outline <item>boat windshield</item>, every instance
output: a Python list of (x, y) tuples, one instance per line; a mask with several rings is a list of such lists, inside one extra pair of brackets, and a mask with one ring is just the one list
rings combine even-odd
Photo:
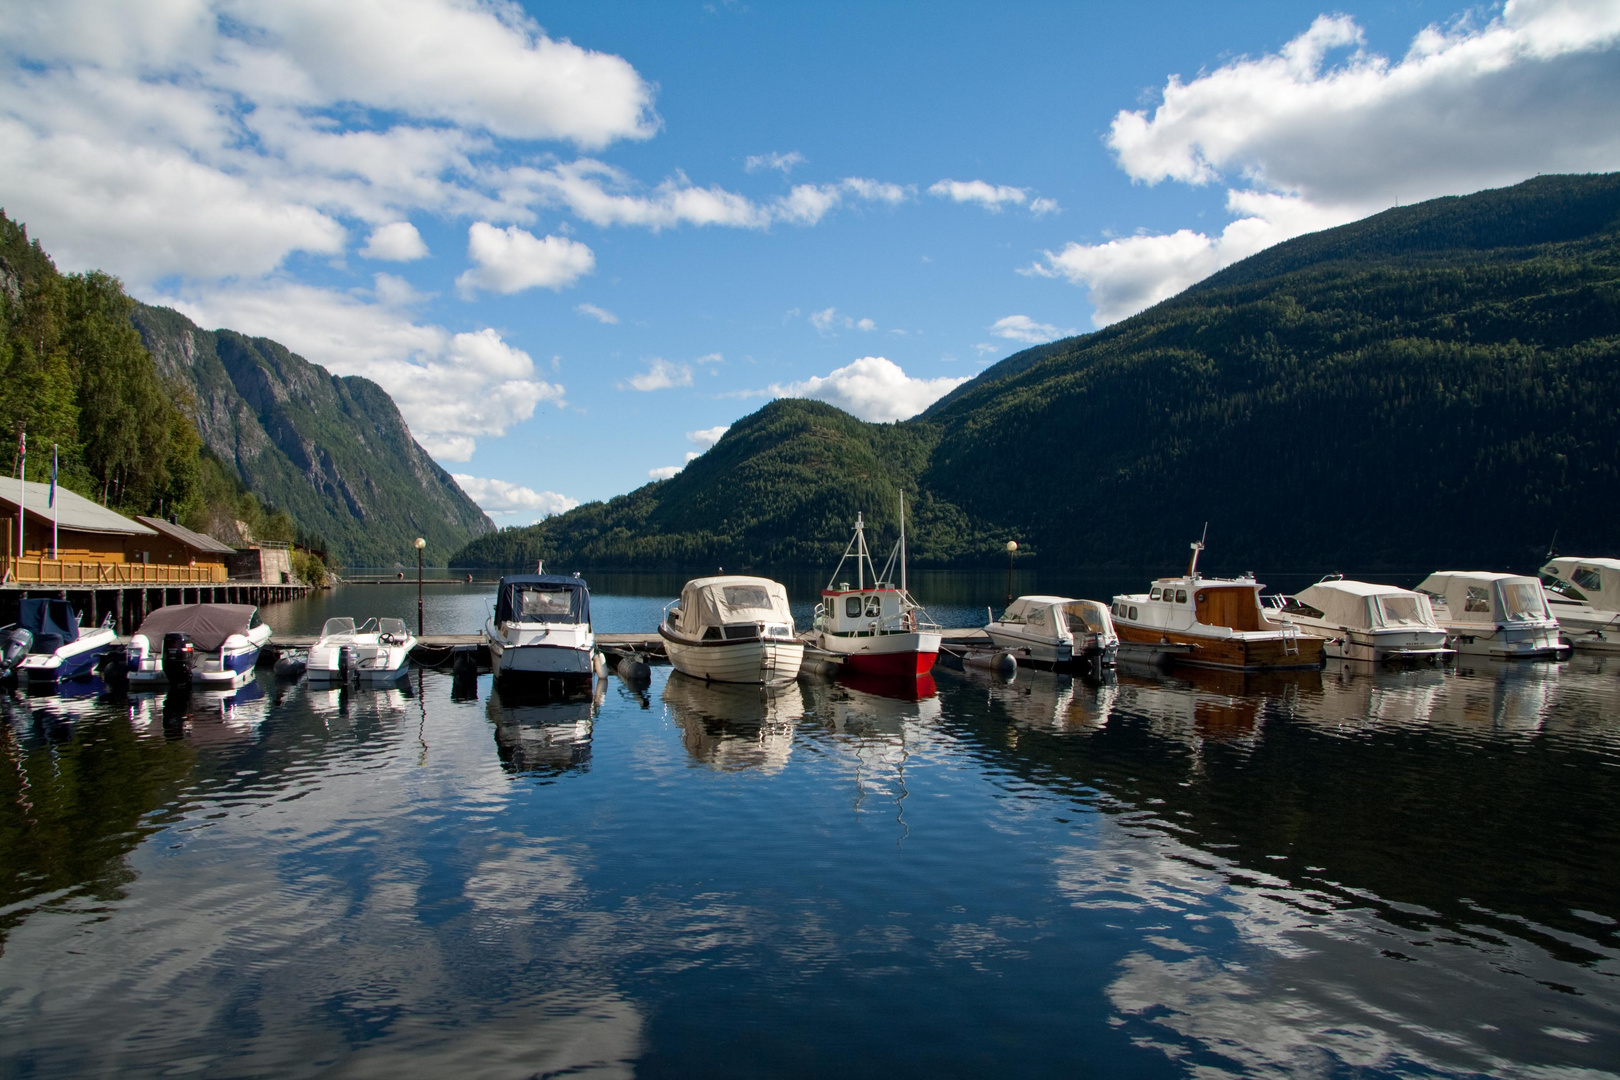
[(512, 607), (515, 621), (552, 623), (576, 621), (573, 599), (579, 594), (578, 590), (563, 587), (557, 588), (536, 586), (514, 590)]
[(760, 585), (727, 585), (722, 588), (723, 600), (727, 607), (734, 609), (758, 609), (768, 611), (774, 610), (772, 600), (767, 589)]
[(1550, 617), (1540, 583), (1523, 581), (1521, 582), (1503, 582), (1502, 589), (1505, 618), (1509, 620), (1526, 621)]
[(1068, 628), (1071, 633), (1084, 632), (1103, 634), (1108, 631), (1107, 612), (1103, 604), (1068, 604), (1063, 608), (1067, 621)]
[(1383, 626), (1426, 626), (1430, 623), (1420, 597), (1413, 595), (1385, 595), (1377, 598)]
[(407, 627), (403, 620), (395, 618), (380, 618), (379, 623), (379, 631), (382, 635), (404, 639), (408, 634)]
[(334, 617), (326, 620), (322, 627), (321, 638), (344, 635), (353, 635), (356, 631), (356, 625), (354, 619), (350, 617)]

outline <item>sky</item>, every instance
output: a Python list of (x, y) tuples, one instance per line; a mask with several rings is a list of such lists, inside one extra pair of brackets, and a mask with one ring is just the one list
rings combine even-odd
[(704, 0), (614, 4), (432, 0), (0, 0), (0, 203), (67, 271), (108, 270), (139, 300), (174, 307), (201, 324), (270, 337), (337, 374), (371, 377), (394, 397), (414, 435), (499, 525), (518, 525), (675, 474), (741, 418), (778, 396), (820, 398), (872, 422), (906, 419), (990, 364), (1030, 345), (1110, 325), (1271, 244), (1406, 203), (1515, 183), (1540, 173), (1620, 170), (1620, 0), (1523, 0), (1473, 7), (1423, 0), (1352, 3), (783, 3)]

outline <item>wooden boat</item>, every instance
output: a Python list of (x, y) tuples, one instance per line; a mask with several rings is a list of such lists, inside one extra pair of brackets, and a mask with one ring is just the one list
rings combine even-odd
[(1267, 598), (1274, 604), (1265, 613), (1273, 621), (1298, 625), (1302, 630), (1328, 639), (1325, 651), (1328, 658), (1380, 663), (1401, 662), (1437, 663), (1455, 655), (1446, 645), (1448, 633), (1436, 621), (1428, 596), (1410, 590), (1330, 576), (1292, 596)]
[(785, 588), (780, 583), (764, 578), (743, 576), (718, 576), (687, 581), (677, 605), (670, 608), (658, 630), (672, 665), (680, 672), (703, 680), (731, 683), (766, 684), (796, 680), (804, 657), (805, 645), (796, 638)]
[(1113, 599), (1112, 618), (1121, 643), (1121, 656), (1156, 658), (1174, 664), (1248, 671), (1281, 670), (1319, 667), (1323, 661), (1325, 640), (1290, 624), (1278, 624), (1267, 619), (1260, 598), (1261, 586), (1251, 574), (1235, 579), (1204, 578), (1197, 570), (1197, 560), (1205, 545), (1201, 541), (1192, 543), (1192, 556), (1186, 575), (1154, 580), (1148, 593), (1116, 595)]
[[(912, 678), (928, 673), (934, 665), (943, 638), (937, 625), (931, 622), (906, 589), (904, 513), (902, 505), (900, 537), (882, 572), (877, 572), (865, 541), (863, 516), (858, 512), (854, 535), (822, 595), (812, 631), (805, 635), (806, 642), (815, 648), (844, 656), (847, 671), (857, 674)], [(844, 567), (853, 560), (855, 583), (850, 583)], [(897, 562), (901, 581), (896, 586), (891, 575)]]

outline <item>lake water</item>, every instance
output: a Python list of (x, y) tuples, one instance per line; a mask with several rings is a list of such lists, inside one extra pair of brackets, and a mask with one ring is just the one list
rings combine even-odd
[[(433, 671), (391, 691), (324, 692), (262, 675), (237, 695), (127, 695), (90, 684), (63, 696), (0, 697), (0, 1076), (942, 1076), (1620, 1076), (1620, 662), (1580, 655), (1565, 663), (1380, 673), (1340, 668), (1281, 677), (1179, 676), (1129, 667), (1099, 683), (1021, 670), (1010, 685), (940, 668), (908, 695), (883, 685), (805, 682), (774, 692), (701, 685), (659, 667), (645, 690), (607, 679), (592, 699), (553, 704), (505, 699), (484, 676), (473, 698)], [(415, 587), (356, 586), (265, 612), (282, 632), (310, 632), (329, 613), (415, 615)], [(592, 579), (598, 630), (649, 630), (676, 586)], [(428, 630), (469, 632), (481, 625), (487, 591), (440, 584), (426, 591)], [(969, 625), (1006, 587), (992, 574), (929, 605), (941, 622)]]

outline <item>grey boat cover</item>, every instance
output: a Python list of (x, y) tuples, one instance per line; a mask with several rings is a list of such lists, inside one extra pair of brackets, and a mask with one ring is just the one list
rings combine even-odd
[(230, 636), (244, 633), (260, 623), (257, 606), (234, 604), (192, 604), (167, 606), (153, 611), (142, 623), (137, 633), (146, 637), (153, 646), (159, 646), (165, 634), (175, 632), (187, 633), (196, 649), (205, 652), (218, 651)]

